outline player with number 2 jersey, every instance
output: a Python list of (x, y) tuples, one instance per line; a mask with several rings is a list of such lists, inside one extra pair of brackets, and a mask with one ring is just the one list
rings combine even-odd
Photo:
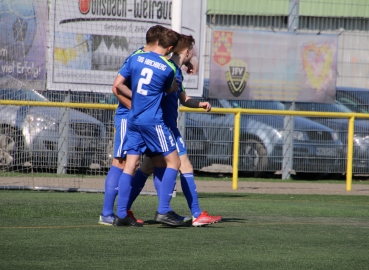
[[(175, 65), (163, 56), (154, 52), (142, 52), (133, 55), (128, 63), (124, 65), (119, 72), (123, 77), (131, 80), (131, 89), (137, 89), (132, 91), (132, 106), (128, 116), (128, 124), (127, 135), (124, 142), (124, 150), (129, 152), (138, 154), (139, 152), (144, 153), (147, 148), (152, 152), (163, 153), (169, 153), (175, 150), (176, 146), (169, 130), (164, 124), (163, 118), (163, 114), (161, 106), (161, 101), (164, 93), (164, 89), (170, 89), (173, 82), (176, 71)], [(140, 76), (131, 76), (131, 74), (140, 74)]]

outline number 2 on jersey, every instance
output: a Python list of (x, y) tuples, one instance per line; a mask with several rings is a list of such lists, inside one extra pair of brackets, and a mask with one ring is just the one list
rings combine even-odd
[(148, 68), (143, 68), (141, 72), (141, 75), (145, 77), (144, 78), (140, 78), (138, 82), (137, 93), (141, 94), (146, 96), (148, 93), (148, 91), (143, 89), (142, 88), (143, 85), (146, 85), (150, 83), (152, 78), (153, 72), (154, 71)]

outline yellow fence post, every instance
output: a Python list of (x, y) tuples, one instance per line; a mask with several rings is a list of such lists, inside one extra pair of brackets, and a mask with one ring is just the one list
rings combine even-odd
[(233, 153), (232, 172), (232, 186), (233, 190), (237, 190), (238, 186), (238, 174), (239, 154), (240, 134), (241, 112), (239, 111), (235, 114), (234, 123), (234, 146)]
[(352, 178), (353, 158), (353, 149), (354, 129), (354, 125), (355, 117), (353, 116), (349, 118), (348, 129), (347, 156), (347, 161), (346, 180), (346, 189), (347, 191), (351, 191), (352, 185)]

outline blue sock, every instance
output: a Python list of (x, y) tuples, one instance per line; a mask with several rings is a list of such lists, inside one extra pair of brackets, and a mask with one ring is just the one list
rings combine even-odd
[(172, 198), (173, 191), (176, 183), (176, 179), (178, 171), (174, 169), (170, 168), (166, 168), (166, 169), (163, 176), (160, 194), (159, 199), (159, 203), (158, 210), (159, 214), (165, 214), (170, 211), (172, 211), (171, 207), (170, 206), (170, 202)]
[(127, 207), (128, 210), (130, 210), (133, 203), (140, 193), (144, 186), (148, 177), (148, 175), (144, 174), (141, 170), (140, 168), (139, 168), (133, 177), (132, 182), (132, 188)]
[(120, 217), (118, 218), (123, 218), (127, 216), (127, 206), (129, 199), (132, 187), (131, 188), (132, 180), (132, 176), (123, 172), (119, 180), (118, 190), (117, 209), (116, 216)]
[(154, 167), (154, 174), (153, 172), (154, 177), (153, 182), (154, 180), (154, 186), (156, 190), (158, 198), (159, 202), (160, 200), (160, 195), (162, 183), (163, 176), (165, 172), (166, 168), (167, 167)]
[(202, 211), (201, 211), (198, 200), (198, 196), (194, 179), (194, 177), (193, 173), (183, 173), (185, 174), (180, 174), (181, 184), (182, 190), (184, 194), (188, 204), (189, 209), (190, 208), (192, 216), (196, 218), (200, 215)]
[(123, 170), (115, 166), (111, 166), (105, 181), (105, 187), (104, 202), (101, 214), (105, 216), (113, 215), (114, 211), (114, 205), (115, 199), (118, 193), (118, 187), (119, 179), (123, 171)]

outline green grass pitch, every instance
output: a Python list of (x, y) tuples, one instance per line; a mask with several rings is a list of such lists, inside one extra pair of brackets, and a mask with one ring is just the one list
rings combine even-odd
[[(184, 269), (348, 269), (369, 269), (369, 201), (367, 196), (308, 195), (218, 194), (199, 193), (201, 210), (209, 210), (210, 214), (221, 215), (225, 218), (222, 222), (205, 227), (192, 227), (170, 228), (152, 223), (157, 204), (157, 196), (139, 196), (132, 209), (137, 217), (146, 221), (144, 228), (134, 228), (103, 226), (97, 224), (103, 200), (103, 194), (24, 191), (0, 191), (0, 263), (2, 269)], [(180, 214), (189, 214), (185, 199), (181, 193), (171, 201), (173, 209)]]

